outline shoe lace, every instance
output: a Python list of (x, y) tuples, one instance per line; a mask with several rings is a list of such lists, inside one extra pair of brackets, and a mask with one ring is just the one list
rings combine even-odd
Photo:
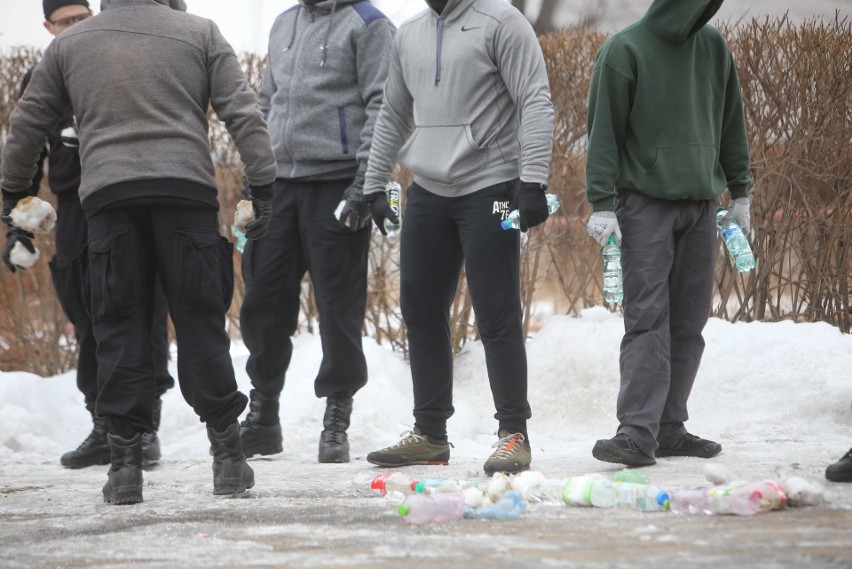
[(520, 445), (525, 439), (524, 435), (520, 433), (514, 433), (500, 439), (491, 446), (498, 449), (492, 454), (492, 457), (500, 459), (509, 458), (518, 451)]
[(412, 430), (407, 430), (402, 432), (399, 436), (401, 437), (400, 441), (390, 447), (392, 449), (396, 449), (415, 444), (417, 444), (426, 439), (426, 437), (417, 433)]

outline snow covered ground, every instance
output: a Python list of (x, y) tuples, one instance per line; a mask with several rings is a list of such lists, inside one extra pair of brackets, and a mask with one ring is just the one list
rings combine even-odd
[[(521, 520), (491, 523), (467, 520), (446, 526), (406, 527), (382, 499), (353, 498), (349, 487), (353, 476), (368, 469), (365, 454), (393, 442), (411, 425), (411, 385), (408, 364), (396, 353), (365, 339), (371, 381), (356, 397), (350, 433), (353, 462), (343, 465), (317, 465), (316, 450), (325, 401), (314, 398), (312, 382), (321, 357), (319, 337), (304, 334), (296, 338), (293, 361), (282, 399), (281, 418), (285, 436), (285, 455), (253, 460), (258, 484), (246, 500), (214, 499), (205, 431), (176, 389), (165, 395), (161, 431), (163, 459), (158, 468), (145, 472), (145, 502), (137, 506), (113, 507), (102, 504), (100, 490), (107, 466), (71, 471), (59, 467), (59, 455), (75, 447), (91, 428), (72, 373), (45, 379), (21, 372), (0, 373), (0, 543), (4, 543), (0, 566), (123, 566), (230, 566), (238, 564), (306, 566), (451, 566), (428, 559), (454, 546), (468, 555), (451, 558), (462, 564), (505, 566), (499, 559), (528, 559), (531, 566), (620, 566), (618, 560), (637, 566), (629, 551), (615, 559), (606, 540), (621, 532), (644, 555), (674, 563), (689, 551), (694, 566), (730, 565), (779, 567), (792, 557), (785, 547), (804, 547), (807, 555), (796, 560), (814, 566), (852, 566), (852, 484), (826, 483), (823, 469), (852, 447), (852, 339), (826, 324), (730, 323), (713, 318), (705, 330), (707, 348), (690, 402), (689, 431), (721, 442), (725, 451), (716, 459), (659, 459), (657, 465), (644, 470), (657, 485), (670, 489), (707, 485), (705, 471), (726, 471), (738, 478), (786, 478), (793, 475), (824, 485), (824, 505), (751, 518), (683, 518), (673, 515), (558, 507), (531, 508)], [(554, 317), (528, 342), (533, 468), (552, 478), (596, 472), (610, 475), (620, 468), (594, 460), (590, 451), (596, 439), (614, 435), (621, 317), (595, 307), (578, 318)], [(456, 359), (455, 416), (449, 421), (449, 438), (455, 447), (448, 467), (411, 467), (409, 475), (486, 479), (481, 469), (497, 436), (481, 344), (473, 343)], [(726, 537), (731, 558), (696, 552), (695, 532), (712, 531)], [(232, 353), (241, 389), (251, 388), (245, 373), (246, 348), (235, 344)], [(571, 557), (562, 547), (587, 548), (601, 541), (595, 557)], [(717, 548), (713, 538), (705, 536), (697, 547)], [(751, 532), (750, 543), (735, 545), (742, 531)], [(520, 543), (504, 541), (511, 533), (522, 537)], [(756, 551), (767, 564), (752, 563)]]

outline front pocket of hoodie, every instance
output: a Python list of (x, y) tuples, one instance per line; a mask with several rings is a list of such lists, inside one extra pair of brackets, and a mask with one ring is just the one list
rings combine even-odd
[(644, 191), (649, 195), (665, 199), (674, 199), (714, 196), (713, 187), (714, 175), (719, 165), (716, 147), (712, 145), (691, 144), (673, 147), (658, 147), (655, 163), (645, 172)]
[(338, 107), (339, 128), (340, 134), (341, 150), (343, 155), (349, 155), (349, 148), (347, 136), (347, 129), (346, 122), (345, 111), (343, 107)]
[(400, 152), (401, 162), (417, 175), (445, 184), (453, 184), (464, 181), (467, 177), (481, 169), (486, 161), (487, 150), (479, 147), (473, 140), (469, 125), (458, 125), (454, 126), (439, 126), (417, 127), (411, 138)]

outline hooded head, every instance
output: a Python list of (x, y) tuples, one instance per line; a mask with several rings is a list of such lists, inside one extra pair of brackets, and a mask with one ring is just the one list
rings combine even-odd
[[(167, 6), (175, 10), (185, 12), (187, 8), (187, 6), (184, 0), (152, 0), (159, 4)], [(108, 6), (105, 6), (110, 3), (110, 0), (102, 0), (101, 6), (101, 10)]]
[(685, 42), (695, 34), (712, 19), (721, 6), (724, 0), (654, 0), (643, 18), (644, 24), (658, 37), (666, 42), (680, 44)]

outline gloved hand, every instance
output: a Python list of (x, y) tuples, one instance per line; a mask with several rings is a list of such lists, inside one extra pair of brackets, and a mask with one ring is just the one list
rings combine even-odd
[(388, 235), (384, 226), (385, 218), (395, 224), (399, 224), (399, 218), (394, 213), (387, 199), (385, 192), (379, 191), (364, 196), (368, 209), (373, 220), (383, 235)]
[(255, 213), (255, 219), (246, 224), (246, 229), (245, 234), (247, 239), (254, 240), (259, 239), (267, 233), (271, 220), (272, 215), (271, 211), (273, 188), (272, 184), (261, 186), (250, 186), (250, 198), (252, 202)]
[(606, 245), (610, 236), (614, 235), (617, 243), (620, 247), (622, 236), (618, 221), (615, 213), (611, 211), (599, 211), (592, 213), (587, 224), (587, 233), (597, 241), (602, 247)]
[(338, 218), (340, 225), (353, 232), (367, 227), (370, 223), (370, 212), (363, 194), (363, 186), (364, 178), (360, 174), (344, 191), (342, 199), (337, 211)]
[(730, 204), (729, 210), (733, 217), (740, 227), (744, 235), (748, 235), (750, 231), (750, 207), (749, 198), (745, 197), (733, 199)]
[(546, 186), (538, 183), (520, 181), (514, 195), (510, 209), (517, 209), (519, 213), (520, 230), (524, 232), (533, 227), (545, 222), (549, 216), (548, 204), (545, 194)]
[(79, 148), (79, 141), (77, 131), (74, 125), (62, 129), (60, 133), (60, 139), (63, 145), (67, 147), (74, 148)]
[(2, 214), (0, 214), (0, 220), (10, 225), (12, 224), (11, 213), (21, 199), (23, 199), (31, 195), (27, 192), (10, 192), (2, 188), (2, 199), (3, 205), (2, 210)]
[(33, 234), (13, 226), (10, 226), (7, 236), (7, 240), (2, 253), (2, 259), (4, 263), (13, 274), (20, 267), (16, 266), (11, 260), (11, 254), (16, 243), (20, 242), (31, 254), (35, 254), (36, 250), (32, 240), (34, 238)]

